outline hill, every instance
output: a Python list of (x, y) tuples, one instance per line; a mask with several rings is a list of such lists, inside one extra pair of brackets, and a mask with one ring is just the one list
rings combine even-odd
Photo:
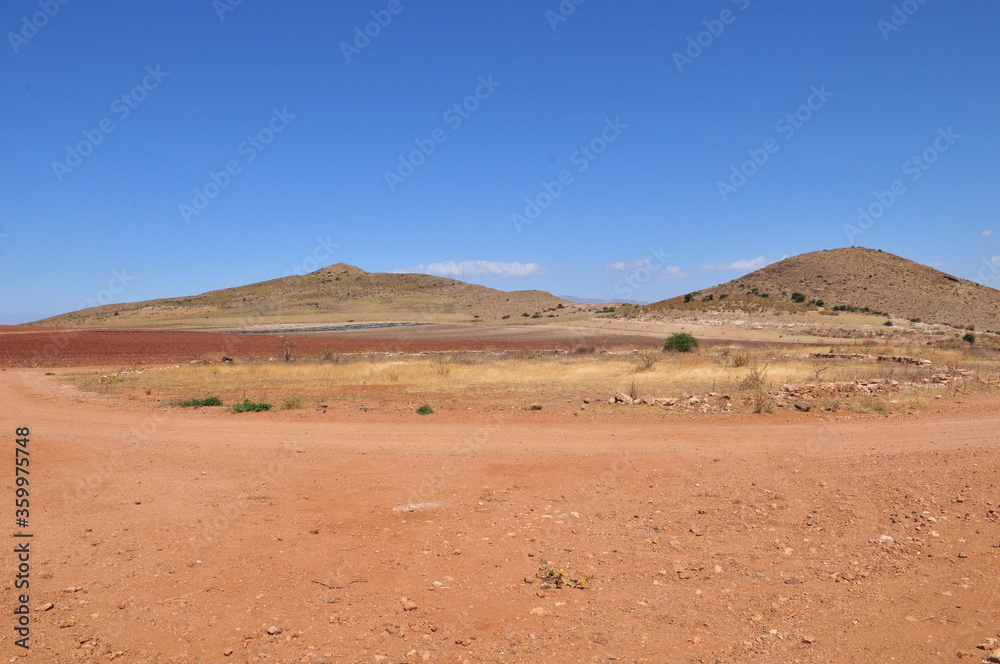
[(751, 311), (761, 309), (847, 309), (961, 327), (973, 326), (981, 330), (1000, 330), (1000, 291), (950, 275), (933, 268), (880, 250), (853, 247), (805, 253), (788, 258), (721, 285), (643, 307), (644, 311), (714, 309)]
[(417, 321), (462, 322), (506, 319), (523, 322), (529, 317), (545, 318), (583, 312), (591, 309), (538, 290), (506, 292), (457, 280), (421, 274), (370, 273), (351, 265), (339, 263), (305, 275), (295, 275), (248, 285), (207, 292), (194, 296), (99, 306), (36, 321), (32, 325), (119, 328), (155, 327), (237, 327), (282, 323), (332, 323), (362, 321)]

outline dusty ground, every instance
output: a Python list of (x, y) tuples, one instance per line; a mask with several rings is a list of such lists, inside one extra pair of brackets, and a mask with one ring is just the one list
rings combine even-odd
[[(15, 556), (9, 551), (0, 562), (3, 609), (0, 649), (4, 660), (35, 662), (804, 662), (913, 662), (982, 661), (990, 653), (975, 646), (1000, 633), (1000, 464), (997, 458), (1000, 397), (974, 395), (941, 402), (910, 417), (889, 419), (808, 414), (632, 417), (625, 411), (582, 417), (546, 412), (466, 410), (431, 415), (298, 411), (238, 415), (86, 399), (41, 368), (0, 371), (0, 424), (13, 459), (14, 427), (31, 427), (33, 647), (26, 658), (13, 642)], [(548, 567), (587, 582), (585, 588), (542, 586)], [(5, 494), (14, 498), (12, 462), (2, 473)]]

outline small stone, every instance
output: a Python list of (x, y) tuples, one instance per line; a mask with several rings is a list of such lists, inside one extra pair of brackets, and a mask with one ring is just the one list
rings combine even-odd
[(232, 655), (234, 651), (232, 648), (228, 648), (223, 651), (223, 656), (228, 657)]
[(47, 603), (43, 605), (37, 610), (44, 612), (44, 611), (48, 611), (54, 608), (54, 604), (50, 603)]
[(891, 545), (895, 543), (895, 541), (893, 537), (886, 535), (881, 535), (878, 541), (880, 544), (884, 544)]
[(986, 661), (992, 663), (1000, 663), (1000, 649), (996, 649), (987, 657)]
[(689, 531), (697, 536), (701, 536), (701, 528), (697, 525), (694, 525), (690, 526)]
[(801, 582), (798, 578), (794, 577), (790, 577), (784, 581), (785, 584), (794, 585), (800, 584)]
[(533, 615), (544, 616), (548, 615), (549, 613), (545, 608), (541, 607), (535, 607), (528, 612)]
[(968, 555), (963, 552), (958, 554), (958, 558), (963, 559), (967, 559), (968, 557)]
[(418, 607), (416, 603), (409, 599), (404, 597), (401, 601), (402, 607), (404, 611), (415, 611)]
[(276, 635), (280, 634), (283, 630), (280, 628), (275, 626), (271, 626), (265, 631), (270, 635)]
[(678, 541), (674, 540), (674, 541), (669, 542), (669, 546), (674, 549), (678, 549), (681, 548), (681, 543)]
[(332, 613), (329, 617), (329, 623), (338, 623), (339, 621), (339, 614), (337, 613)]
[(524, 582), (528, 584), (532, 584), (536, 581), (533, 577), (529, 576), (525, 576), (524, 578)]
[(802, 638), (802, 642), (808, 644), (812, 644), (816, 641), (815, 637), (811, 636), (803, 636)]
[(804, 401), (796, 401), (793, 406), (798, 410), (804, 412), (809, 412), (811, 409), (811, 405)]

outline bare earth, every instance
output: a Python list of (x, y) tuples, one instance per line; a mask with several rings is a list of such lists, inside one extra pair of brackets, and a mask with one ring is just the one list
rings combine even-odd
[[(488, 415), (475, 411), (429, 416), (294, 411), (241, 415), (78, 400), (76, 393), (36, 368), (0, 372), (0, 422), (13, 448), (14, 428), (31, 427), (32, 510), (32, 648), (27, 655), (13, 644), (14, 555), (2, 557), (4, 617), (0, 650), (12, 662), (906, 662), (981, 661), (991, 653), (975, 647), (1000, 631), (1000, 466), (997, 455), (998, 398), (966, 397), (905, 419), (729, 416), (671, 417), (619, 414), (587, 418), (521, 411)], [(586, 588), (543, 586), (546, 567)], [(13, 463), (3, 469), (4, 492), (13, 495)]]

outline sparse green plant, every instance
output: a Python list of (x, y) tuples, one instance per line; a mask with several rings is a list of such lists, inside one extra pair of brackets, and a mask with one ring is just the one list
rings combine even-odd
[(791, 300), (797, 303), (801, 303), (805, 302), (806, 298), (804, 294), (797, 292), (793, 292), (791, 296)]
[(890, 319), (886, 321), (882, 324), (887, 327), (891, 327), (895, 325), (893, 323)]
[(53, 372), (46, 372), (45, 375), (48, 376), (53, 376), (56, 374)]
[(429, 415), (435, 412), (429, 404), (425, 404), (416, 409), (416, 413), (420, 415)]
[(264, 402), (255, 402), (248, 398), (245, 398), (243, 402), (237, 403), (232, 406), (232, 410), (236, 413), (253, 412), (260, 412), (272, 410), (272, 404)]
[(223, 402), (216, 396), (211, 396), (201, 399), (194, 398), (181, 401), (178, 405), (181, 407), (196, 407), (194, 408), (205, 407), (222, 406)]
[(665, 341), (663, 351), (680, 352), (689, 352), (698, 347), (700, 342), (691, 334), (682, 332), (673, 334)]
[(965, 341), (971, 344), (975, 344), (977, 336), (972, 332), (968, 332), (961, 338)]

